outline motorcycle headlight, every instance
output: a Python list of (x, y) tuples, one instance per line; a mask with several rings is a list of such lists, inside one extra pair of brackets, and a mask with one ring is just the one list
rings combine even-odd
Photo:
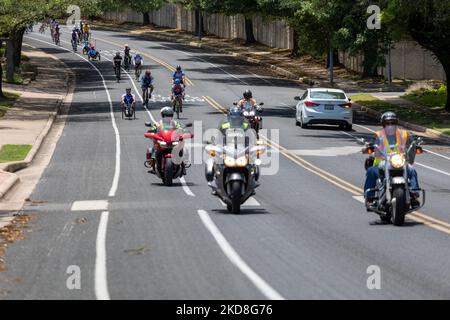
[(236, 160), (232, 157), (226, 156), (224, 160), (224, 162), (225, 166), (230, 167), (234, 167), (236, 164)]
[(236, 160), (236, 164), (238, 167), (242, 167), (246, 166), (248, 161), (247, 162), (247, 157), (245, 156), (243, 156), (241, 157)]
[(405, 164), (406, 158), (405, 160), (405, 156), (402, 154), (395, 154), (391, 156), (390, 161), (391, 166), (396, 169), (402, 168)]
[(245, 111), (243, 113), (244, 116), (248, 116), (249, 114), (249, 112)]
[(164, 141), (161, 141), (158, 143), (162, 146), (166, 146), (168, 144)]
[(175, 141), (171, 143), (173, 144), (171, 145), (175, 146), (179, 144), (179, 142), (177, 141)]

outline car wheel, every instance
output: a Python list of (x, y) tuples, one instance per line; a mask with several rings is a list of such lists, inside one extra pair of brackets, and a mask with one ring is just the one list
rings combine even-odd
[(301, 112), (300, 117), (300, 125), (302, 129), (307, 128), (307, 124), (303, 122), (303, 117)]

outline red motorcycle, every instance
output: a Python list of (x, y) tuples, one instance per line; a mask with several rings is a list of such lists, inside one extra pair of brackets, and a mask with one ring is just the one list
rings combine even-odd
[[(251, 128), (255, 130), (258, 138), (259, 136), (259, 130), (262, 126), (262, 117), (258, 114), (262, 113), (263, 109), (260, 107), (264, 105), (263, 101), (255, 107), (251, 106), (250, 103), (246, 103), (243, 107), (243, 114), (249, 123)], [(238, 105), (238, 103), (234, 101), (233, 105)]]
[[(180, 131), (176, 129), (171, 129), (158, 132), (148, 132), (143, 135), (147, 138), (153, 139), (154, 144), (153, 148), (156, 155), (155, 164), (155, 174), (160, 178), (166, 186), (171, 186), (173, 183), (173, 179), (179, 178), (186, 174), (186, 169), (191, 165), (184, 163), (183, 158), (184, 154), (183, 143), (184, 139), (189, 139), (193, 137), (193, 134)], [(147, 160), (144, 165), (148, 168), (152, 168), (152, 163), (151, 154), (147, 150)], [(191, 125), (186, 125), (187, 127)]]

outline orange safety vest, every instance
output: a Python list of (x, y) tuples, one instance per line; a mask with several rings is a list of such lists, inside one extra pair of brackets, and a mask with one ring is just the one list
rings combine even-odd
[[(403, 129), (397, 128), (396, 131), (396, 141), (395, 143), (396, 147), (394, 150), (390, 149), (387, 150), (387, 154), (393, 151), (396, 152), (400, 152), (399, 147), (404, 147), (406, 144), (408, 136), (407, 131)], [(388, 140), (387, 136), (384, 129), (382, 129), (376, 132), (376, 134), (379, 142), (379, 146), (384, 150), (386, 150), (389, 145), (391, 145)], [(382, 160), (382, 155), (377, 152), (376, 153), (375, 159), (374, 161), (374, 165), (378, 165)]]

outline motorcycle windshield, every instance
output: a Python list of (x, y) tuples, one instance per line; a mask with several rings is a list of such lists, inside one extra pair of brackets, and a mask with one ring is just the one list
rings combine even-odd
[(244, 122), (244, 118), (239, 116), (229, 116), (230, 128), (242, 128)]

